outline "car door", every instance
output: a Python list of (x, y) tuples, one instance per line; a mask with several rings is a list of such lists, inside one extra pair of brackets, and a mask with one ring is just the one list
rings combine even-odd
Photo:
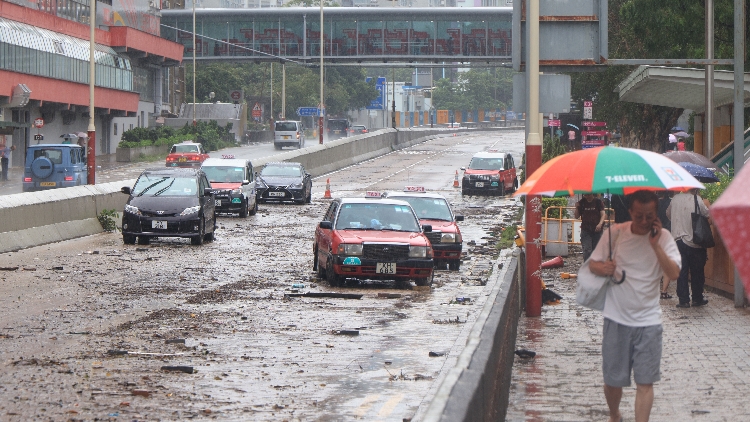
[[(324, 269), (327, 262), (327, 257), (331, 249), (332, 237), (333, 229), (323, 229), (318, 225), (315, 233), (316, 249), (319, 265), (323, 265)], [(330, 205), (324, 216), (322, 221), (327, 221), (334, 224), (339, 205), (338, 201), (333, 201)]]
[(244, 191), (248, 202), (248, 208), (254, 208), (256, 199), (256, 195), (254, 175), (252, 164), (248, 161), (245, 167), (245, 175), (244, 179), (249, 181), (250, 183), (243, 186)]
[(312, 184), (311, 175), (305, 170), (303, 166), (300, 166), (302, 174), (305, 199), (311, 192), (312, 188)]
[(205, 174), (201, 174), (199, 181), (199, 191), (200, 203), (202, 204), (204, 220), (207, 227), (214, 227), (216, 222), (215, 221), (215, 200), (214, 195), (205, 195), (205, 189), (210, 188), (210, 184)]

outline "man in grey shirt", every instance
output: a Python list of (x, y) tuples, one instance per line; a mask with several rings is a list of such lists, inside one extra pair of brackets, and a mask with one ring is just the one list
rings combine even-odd
[[(681, 257), (682, 263), (677, 283), (677, 294), (679, 299), (678, 308), (687, 308), (691, 307), (690, 298), (690, 291), (692, 291), (692, 306), (705, 306), (708, 302), (703, 295), (705, 281), (704, 268), (707, 258), (707, 250), (697, 245), (692, 242), (693, 231), (691, 214), (696, 211), (696, 200), (699, 214), (709, 217), (709, 211), (703, 200), (698, 194), (698, 189), (693, 189), (685, 193), (679, 193), (674, 196), (666, 212), (668, 217), (671, 221), (671, 233), (677, 244)], [(688, 288), (688, 278), (690, 282), (690, 288)]]

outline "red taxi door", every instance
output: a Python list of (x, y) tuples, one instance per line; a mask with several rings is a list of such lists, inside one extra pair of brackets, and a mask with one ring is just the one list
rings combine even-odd
[[(328, 252), (331, 250), (332, 236), (333, 229), (322, 229), (319, 224), (315, 231), (314, 260), (316, 265), (321, 265), (325, 268)], [(330, 205), (324, 216), (322, 221), (327, 221), (333, 224), (339, 205), (338, 202), (334, 201)]]

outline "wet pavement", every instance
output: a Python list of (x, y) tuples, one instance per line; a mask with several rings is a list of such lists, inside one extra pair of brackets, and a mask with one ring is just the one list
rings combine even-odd
[[(0, 255), (0, 420), (218, 420), (227, 421), (368, 420), (407, 421), (429, 402), (437, 384), (462, 350), (462, 342), (493, 287), (488, 281), (497, 262), (509, 259), (510, 250), (495, 249), (496, 233), (515, 219), (519, 205), (513, 198), (466, 196), (452, 186), (456, 168), (469, 162), (472, 153), (493, 147), (511, 151), (519, 163), (524, 131), (440, 138), (315, 179), (311, 205), (261, 204), (257, 215), (246, 218), (220, 216), (215, 241), (193, 247), (187, 239), (154, 239), (150, 245), (124, 245), (119, 233), (106, 233)], [(323, 199), (326, 178), (330, 178), (333, 196), (363, 196), (366, 190), (389, 190), (417, 184), (444, 194), (463, 220), (464, 255), (460, 271), (438, 270), (432, 288), (420, 288), (409, 282), (352, 282), (334, 289), (312, 272), (312, 245), (314, 229), (329, 203)], [(295, 297), (305, 292), (362, 294), (362, 299)]]
[[(654, 384), (655, 399), (651, 414), (651, 421), (750, 421), (750, 409), (747, 405), (747, 398), (750, 393), (750, 312), (745, 308), (734, 308), (734, 301), (708, 291), (708, 306), (684, 309), (676, 308), (676, 281), (668, 286), (673, 299), (661, 300), (664, 331), (660, 381)], [(564, 297), (559, 305), (543, 305), (541, 317), (531, 318), (522, 317), (518, 327), (517, 349), (528, 349), (537, 353), (534, 359), (515, 357), (507, 421), (607, 421), (609, 412), (604, 396), (601, 368), (601, 335), (603, 319), (600, 313), (575, 304), (575, 280), (559, 278), (561, 272), (575, 273), (582, 262), (580, 248), (576, 248), (576, 254), (565, 258), (566, 268), (543, 271), (543, 277), (549, 288)], [(624, 388), (621, 410), (624, 421), (634, 421), (635, 383), (629, 388)]]

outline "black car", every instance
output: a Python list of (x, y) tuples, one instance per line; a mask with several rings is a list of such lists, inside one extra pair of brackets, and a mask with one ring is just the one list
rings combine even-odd
[(341, 138), (350, 136), (350, 130), (351, 124), (349, 120), (345, 118), (333, 118), (327, 120), (327, 130), (328, 140), (335, 140)]
[(204, 172), (200, 169), (180, 168), (175, 167), (146, 169), (141, 174), (133, 187), (123, 187), (121, 191), (129, 195), (123, 214), (122, 225), (123, 240), (125, 244), (134, 244), (137, 236), (140, 244), (148, 244), (151, 237), (190, 237), (192, 245), (199, 245), (206, 241), (213, 241), (216, 224), (215, 200), (212, 189)]
[(257, 177), (256, 191), (258, 196), (258, 200), (262, 202), (271, 201), (293, 201), (300, 204), (311, 202), (311, 196), (312, 184), (311, 175), (307, 173), (301, 164), (292, 162), (273, 162), (266, 165)]

